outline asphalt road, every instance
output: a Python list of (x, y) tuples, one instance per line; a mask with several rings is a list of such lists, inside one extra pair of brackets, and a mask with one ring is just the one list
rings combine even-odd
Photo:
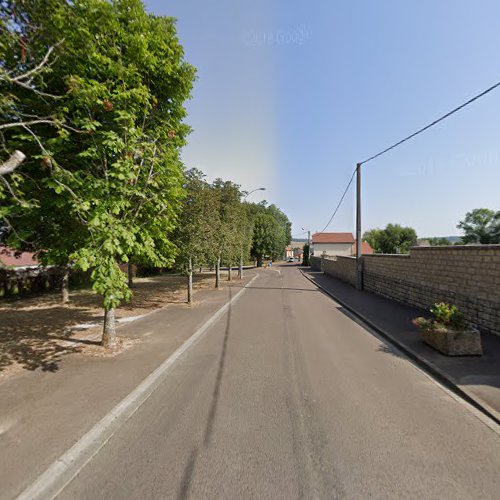
[(156, 499), (341, 498), (500, 499), (500, 435), (408, 361), (354, 321), (346, 311), (316, 289), (293, 265), (263, 270), (242, 297), (218, 323), (177, 362), (172, 372), (153, 394), (58, 496), (64, 499)]

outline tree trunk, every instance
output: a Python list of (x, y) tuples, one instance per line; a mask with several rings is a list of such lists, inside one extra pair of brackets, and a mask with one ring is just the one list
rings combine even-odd
[(215, 285), (216, 289), (219, 289), (220, 287), (220, 257), (218, 257), (216, 262), (215, 273), (216, 271), (216, 276)]
[(241, 254), (240, 258), (239, 267), (238, 278), (241, 279), (243, 278), (243, 257)]
[(232, 281), (232, 263), (229, 263), (228, 272), (228, 281)]
[(188, 303), (190, 304), (192, 303), (193, 285), (193, 275), (192, 260), (193, 259), (189, 258), (188, 277)]
[(133, 266), (131, 262), (129, 261), (127, 265), (128, 282), (128, 286), (130, 289), (133, 285)]
[(65, 304), (69, 303), (69, 268), (70, 267), (66, 266), (63, 271), (64, 273), (62, 279), (61, 289), (62, 297), (62, 303)]
[(104, 324), (102, 338), (102, 346), (108, 349), (112, 349), (116, 348), (116, 333), (115, 312), (115, 308), (105, 309)]

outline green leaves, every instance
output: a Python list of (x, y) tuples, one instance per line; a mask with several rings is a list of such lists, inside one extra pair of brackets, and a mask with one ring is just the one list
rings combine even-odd
[(282, 257), (284, 253), (286, 245), (289, 244), (291, 237), (291, 225), (286, 215), (282, 212), (274, 205), (267, 207), (260, 205), (253, 205), (256, 214), (254, 220), (254, 224), (252, 248), (252, 254), (255, 258), (260, 259), (264, 257), (270, 257), (274, 260)]
[[(132, 260), (161, 266), (171, 264), (176, 250), (169, 236), (175, 227), (182, 201), (184, 180), (180, 152), (190, 128), (182, 122), (186, 114), (184, 103), (190, 94), (195, 73), (194, 68), (185, 62), (172, 19), (149, 15), (140, 0), (76, 0), (70, 3), (63, 0), (25, 0), (13, 9), (2, 3), (0, 20), (12, 15), (17, 33), (0, 31), (0, 49), (5, 56), (17, 46), (21, 36), (29, 48), (31, 66), (42, 60), (48, 46), (57, 46), (50, 64), (50, 71), (36, 78), (35, 84), (61, 98), (51, 100), (14, 86), (0, 100), (1, 121), (7, 120), (13, 113), (52, 117), (53, 125), (39, 124), (29, 131), (23, 129), (5, 135), (6, 150), (20, 149), (27, 155), (17, 187), (20, 193), (30, 193), (34, 201), (28, 209), (9, 197), (9, 215), (17, 232), (10, 235), (10, 244), (17, 247), (25, 245), (15, 234), (27, 235), (31, 248), (42, 251), (44, 263), (65, 264), (71, 261), (79, 268), (92, 270), (93, 290), (103, 295), (105, 308), (114, 307), (131, 296), (118, 263)], [(7, 67), (21, 70), (18, 58), (6, 58)]]
[(417, 245), (417, 235), (415, 229), (408, 227), (403, 227), (398, 224), (388, 224), (385, 229), (373, 229), (364, 233), (363, 237), (363, 241), (367, 241), (376, 253), (384, 253), (391, 254), (408, 253), (410, 248), (411, 247)]
[(492, 210), (484, 208), (479, 209), (475, 209), (467, 213), (464, 219), (456, 226), (460, 229), (463, 230), (465, 234), (462, 239), (464, 244), (470, 243), (491, 244), (496, 244), (500, 243), (500, 211), (496, 212)]

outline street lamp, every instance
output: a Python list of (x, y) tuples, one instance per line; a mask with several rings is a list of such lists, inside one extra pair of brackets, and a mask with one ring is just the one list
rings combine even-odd
[[(243, 241), (241, 245), (240, 257), (239, 274), (239, 278), (242, 279), (243, 277)], [(265, 187), (261, 187), (253, 190), (247, 193), (244, 197), (242, 202), (244, 203), (247, 197), (251, 194), (257, 191), (265, 191), (266, 189)], [(245, 232), (245, 237), (246, 235), (246, 230)]]

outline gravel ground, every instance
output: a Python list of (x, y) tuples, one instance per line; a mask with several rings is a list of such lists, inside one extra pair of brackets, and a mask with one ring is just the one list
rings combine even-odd
[[(69, 304), (61, 305), (59, 294), (51, 293), (16, 300), (0, 301), (0, 382), (19, 371), (41, 369), (45, 371), (54, 371), (57, 362), (64, 356), (75, 354), (97, 356), (105, 356), (114, 355), (138, 341), (120, 337), (120, 348), (111, 354), (103, 350), (99, 343), (101, 334), (103, 315), (100, 298), (89, 289), (72, 291)], [(171, 304), (185, 304), (187, 299), (186, 278), (173, 275), (163, 275), (144, 278), (136, 278), (134, 282), (132, 300), (116, 310), (116, 316), (121, 323), (132, 320), (153, 310)], [(194, 289), (208, 288), (213, 286), (214, 277), (210, 274), (195, 275)]]

